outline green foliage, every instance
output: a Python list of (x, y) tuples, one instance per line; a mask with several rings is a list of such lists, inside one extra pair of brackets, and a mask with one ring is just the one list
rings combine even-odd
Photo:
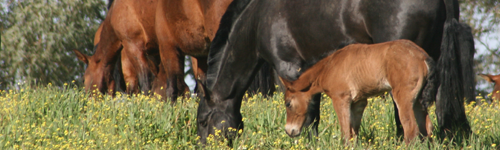
[(70, 82), (73, 80), (79, 80), (83, 74), (84, 64), (78, 61), (71, 50), (76, 49), (82, 50), (91, 53), (93, 46), (93, 37), (102, 19), (105, 9), (105, 2), (101, 0), (66, 0), (62, 1), (56, 0), (7, 0), (1, 2), (2, 5), (1, 16), (2, 27), (1, 34), (0, 73), (0, 89), (5, 89), (19, 82), (36, 80), (37, 82), (46, 84), (50, 82), (56, 85), (61, 85), (65, 82)]
[[(51, 86), (23, 86), (18, 90), (0, 91), (0, 138), (0, 149), (200, 149), (196, 129), (196, 115), (198, 103), (196, 98), (179, 99), (177, 104), (160, 102), (157, 98), (140, 95), (127, 96), (118, 94), (116, 98), (100, 95), (91, 98), (80, 88), (71, 83), (63, 88)], [(331, 99), (324, 95), (321, 106), (321, 121), (319, 125), (319, 137), (311, 141), (305, 133), (297, 138), (289, 138), (284, 131), (286, 116), (282, 93), (275, 93), (274, 97), (265, 98), (260, 94), (252, 97), (246, 96), (242, 104), (242, 112), (245, 129), (238, 132), (242, 135), (234, 141), (232, 149), (407, 149), (497, 149), (500, 144), (500, 122), (499, 103), (476, 106), (474, 103), (464, 106), (474, 134), (468, 139), (458, 138), (441, 141), (434, 136), (429, 140), (406, 145), (403, 140), (396, 137), (393, 104), (390, 98), (386, 99), (379, 97), (370, 99), (363, 117), (359, 137), (350, 145), (344, 145), (342, 141), (338, 119), (333, 108)], [(209, 139), (205, 149), (229, 149), (224, 141), (216, 141), (216, 136)], [(430, 111), (431, 119), (435, 121), (434, 111), (432, 107)]]

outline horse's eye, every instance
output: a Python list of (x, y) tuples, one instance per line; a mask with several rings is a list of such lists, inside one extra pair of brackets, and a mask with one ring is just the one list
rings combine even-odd
[(286, 102), (285, 106), (286, 104), (286, 107), (290, 108), (290, 102)]

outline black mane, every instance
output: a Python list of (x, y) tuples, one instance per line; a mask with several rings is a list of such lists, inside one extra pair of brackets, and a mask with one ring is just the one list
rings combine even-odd
[[(241, 14), (252, 0), (234, 0), (228, 7), (225, 13), (222, 17), (220, 23), (219, 28), (211, 44), (210, 50), (208, 58), (208, 65), (211, 66), (215, 66), (220, 67), (220, 62), (222, 61), (216, 61), (217, 59), (221, 59), (222, 51), (223, 47), (226, 45), (233, 26)], [(215, 71), (220, 69), (210, 69), (207, 71), (207, 75), (211, 74), (213, 74), (209, 72), (212, 70)], [(208, 87), (211, 87), (212, 83), (207, 83)], [(214, 78), (216, 77), (211, 77), (207, 76), (207, 78)], [(206, 80), (209, 81), (214, 81), (212, 80)]]

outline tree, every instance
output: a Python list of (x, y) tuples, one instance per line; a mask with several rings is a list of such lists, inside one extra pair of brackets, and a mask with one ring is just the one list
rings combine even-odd
[(20, 82), (28, 82), (35, 81), (42, 84), (51, 83), (55, 85), (60, 85), (71, 82), (74, 80), (81, 80), (84, 69), (84, 64), (78, 61), (71, 50), (76, 49), (82, 50), (90, 54), (93, 48), (93, 37), (100, 23), (104, 18), (106, 8), (105, 1), (99, 0), (2, 0), (0, 13), (1, 29), (0, 75), (0, 89), (5, 89)]

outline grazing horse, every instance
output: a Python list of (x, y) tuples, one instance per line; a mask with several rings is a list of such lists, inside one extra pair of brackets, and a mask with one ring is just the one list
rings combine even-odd
[(397, 105), (400, 119), (403, 125), (405, 141), (409, 142), (420, 134), (428, 137), (432, 132), (432, 123), (427, 112), (428, 104), (435, 101), (439, 82), (435, 72), (435, 64), (425, 51), (409, 40), (397, 40), (372, 45), (362, 44), (352, 44), (324, 58), (308, 69), (296, 80), (292, 82), (282, 79), (286, 88), (285, 101), (287, 118), (285, 130), (289, 136), (294, 137), (300, 134), (312, 95), (324, 92), (331, 98), (338, 117), (344, 139), (347, 142), (358, 134), (364, 110), (367, 104), (367, 98), (389, 91), (393, 91), (394, 101)]
[[(121, 63), (128, 93), (135, 93), (140, 86), (142, 92), (146, 92), (150, 90), (175, 100), (177, 96), (183, 94), (188, 88), (184, 81), (184, 55), (191, 55), (193, 64), (196, 81), (205, 82), (205, 77), (208, 48), (218, 28), (220, 19), (232, 0), (211, 0), (203, 1), (181, 0), (150, 0), (146, 2), (127, 0), (118, 0), (113, 3), (102, 25), (97, 47), (93, 56), (88, 56), (78, 51), (75, 51), (79, 59), (88, 64), (85, 74), (85, 89), (90, 90), (97, 89), (103, 93), (110, 88), (114, 80), (111, 72), (115, 68), (112, 64), (116, 62), (121, 52)], [(268, 81), (270, 76), (255, 80), (262, 81)], [(153, 56), (153, 65), (149, 65)]]
[[(378, 43), (400, 39), (407, 39), (414, 42), (425, 50), (437, 63), (440, 80), (439, 97), (441, 101), (436, 102), (437, 117), (440, 131), (460, 131), (467, 135), (471, 132), (464, 110), (463, 99), (474, 99), (474, 83), (472, 65), (474, 52), (470, 28), (466, 25), (458, 23), (459, 13), (457, 0), (360, 0), (356, 1), (344, 0), (317, 0), (313, 1), (291, 0), (236, 0), (231, 3), (223, 17), (218, 31), (212, 43), (209, 55), (205, 98), (200, 101), (197, 116), (198, 134), (202, 143), (206, 141), (206, 137), (210, 134), (214, 134), (216, 129), (221, 130), (225, 137), (231, 139), (237, 134), (226, 129), (230, 127), (238, 129), (243, 128), (242, 116), (240, 111), (242, 98), (244, 93), (256, 71), (265, 62), (269, 63), (277, 72), (280, 77), (288, 81), (294, 81), (306, 70), (322, 58), (344, 45), (354, 43)], [(317, 129), (319, 118), (320, 95), (313, 95), (303, 126), (312, 125), (313, 133), (317, 135)]]
[[(130, 65), (134, 69), (126, 70), (122, 70), (126, 82), (134, 80), (127, 80), (127, 77), (135, 78), (136, 76), (141, 80), (138, 84), (142, 83), (141, 87), (143, 91), (148, 91), (150, 87), (149, 84), (153, 78), (153, 74), (148, 69), (146, 52), (151, 50), (158, 49), (156, 37), (154, 28), (150, 24), (155, 22), (154, 16), (157, 4), (157, 0), (153, 0), (146, 2), (142, 2), (130, 0), (117, 0), (112, 3), (105, 20), (101, 23), (102, 28), (96, 49), (93, 56), (88, 56), (78, 51), (75, 51), (79, 59), (85, 62), (88, 66), (84, 75), (84, 84), (86, 90), (97, 90), (103, 93), (108, 90), (108, 85), (112, 85), (114, 81), (112, 72), (115, 68), (114, 64), (117, 60), (120, 53), (124, 54), (121, 58), (131, 63), (122, 63), (122, 66)], [(127, 92), (140, 87), (135, 82), (128, 82)], [(137, 71), (137, 75), (128, 73)], [(124, 56), (132, 56), (130, 57), (123, 57)]]
[(494, 101), (498, 101), (500, 98), (500, 84), (497, 84), (500, 79), (500, 75), (481, 74), (480, 75), (481, 77), (485, 79), (485, 80), (489, 82), (494, 83), (494, 89), (493, 89), (491, 98), (492, 102)]

